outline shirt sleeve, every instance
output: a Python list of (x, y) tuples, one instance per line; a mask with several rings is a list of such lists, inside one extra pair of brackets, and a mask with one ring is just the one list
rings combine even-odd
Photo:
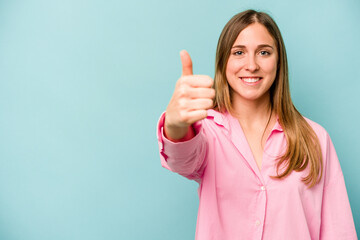
[(191, 139), (187, 141), (179, 142), (173, 142), (168, 139), (164, 136), (164, 132), (165, 111), (161, 116), (158, 122), (157, 127), (157, 138), (158, 140), (161, 164), (164, 168), (177, 173), (191, 180), (195, 180), (199, 182), (203, 174), (204, 169), (206, 164), (205, 159), (206, 152), (207, 146), (207, 142), (203, 130), (202, 121), (199, 121), (192, 125), (195, 131), (195, 136)]
[(352, 214), (345, 183), (344, 178), (339, 161), (332, 142), (328, 134), (327, 136), (326, 147), (325, 175), (322, 206), (321, 220), (320, 239), (325, 240), (335, 240), (339, 239), (344, 240), (355, 240), (357, 237)]

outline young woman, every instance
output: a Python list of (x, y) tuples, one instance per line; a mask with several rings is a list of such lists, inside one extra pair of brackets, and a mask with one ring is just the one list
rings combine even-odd
[(166, 111), (160, 118), (158, 125), (158, 138), (162, 166), (199, 183), (199, 207), (196, 234), (196, 240), (267, 239), (271, 240), (322, 239), (357, 239), (354, 223), (341, 168), (334, 148), (328, 133), (318, 124), (302, 116), (293, 105), (290, 95), (288, 76), (288, 67), (284, 43), (277, 25), (270, 16), (265, 13), (248, 10), (235, 15), (226, 25), (220, 36), (217, 48), (214, 82), (209, 76), (193, 75), (191, 58), (185, 50), (180, 53), (183, 68), (182, 73)]

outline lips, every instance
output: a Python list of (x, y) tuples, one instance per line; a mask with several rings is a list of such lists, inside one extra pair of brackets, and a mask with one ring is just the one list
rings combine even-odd
[(262, 78), (263, 77), (259, 77), (255, 76), (256, 77), (240, 77), (240, 78), (245, 84), (250, 85), (254, 85), (258, 83)]

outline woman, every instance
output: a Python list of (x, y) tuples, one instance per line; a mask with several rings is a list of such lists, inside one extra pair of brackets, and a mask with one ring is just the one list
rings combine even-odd
[(235, 15), (225, 26), (220, 36), (217, 48), (214, 82), (209, 76), (193, 75), (191, 58), (185, 50), (180, 53), (183, 67), (183, 71), (166, 111), (161, 117), (158, 124), (158, 138), (162, 165), (167, 168), (199, 183), (199, 207), (196, 234), (196, 240), (257, 239), (357, 239), (354, 224), (341, 168), (329, 135), (320, 125), (300, 115), (292, 103), (289, 89), (287, 60), (284, 43), (277, 25), (270, 16), (265, 13), (248, 10)]

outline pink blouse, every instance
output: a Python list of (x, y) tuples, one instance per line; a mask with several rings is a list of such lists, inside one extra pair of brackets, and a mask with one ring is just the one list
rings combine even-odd
[(282, 154), (286, 149), (286, 139), (282, 128), (277, 121), (265, 143), (261, 171), (257, 166), (250, 148), (238, 120), (228, 113), (222, 114), (213, 110), (208, 110), (208, 117), (194, 124), (196, 136), (189, 141), (174, 143), (164, 137), (163, 130), (165, 113), (159, 118), (157, 134), (162, 166), (187, 178), (198, 182), (199, 205), (195, 240), (246, 240), (259, 239), (272, 240), (323, 239), (328, 240), (357, 239), (356, 233), (343, 175), (334, 147), (328, 134), (319, 124), (307, 119), (319, 138), (321, 146), (324, 164), (324, 174), (320, 183), (310, 189), (302, 182), (301, 178), (307, 175), (307, 171), (298, 172), (294, 171), (283, 180), (273, 179), (269, 176), (276, 176), (276, 157)]

